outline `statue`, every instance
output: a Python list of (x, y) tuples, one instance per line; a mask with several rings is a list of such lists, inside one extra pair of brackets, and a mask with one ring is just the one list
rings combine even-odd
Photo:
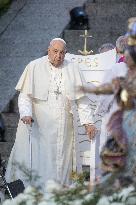
[[(136, 44), (132, 45), (132, 40), (131, 43), (128, 47), (125, 52), (125, 57), (128, 70), (126, 77), (113, 79), (111, 83), (102, 85), (99, 87), (87, 88), (83, 88), (84, 91), (88, 93), (94, 93), (98, 95), (101, 94), (110, 94), (114, 93), (116, 99), (119, 105), (119, 110), (114, 113), (111, 117), (107, 125), (109, 133), (109, 137), (101, 152), (102, 168), (104, 173), (111, 173), (116, 175), (116, 178), (120, 173), (124, 176), (128, 176), (132, 177), (135, 182), (136, 180), (136, 153), (135, 155), (136, 149), (136, 92)], [(136, 32), (133, 36), (133, 42), (135, 42), (136, 38)], [(136, 21), (135, 24), (136, 26)]]

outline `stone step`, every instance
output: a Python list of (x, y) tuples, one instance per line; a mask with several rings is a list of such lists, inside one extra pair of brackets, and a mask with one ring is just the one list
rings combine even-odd
[(15, 140), (16, 132), (18, 121), (18, 117), (19, 117), (17, 113), (2, 113), (2, 115), (5, 125), (5, 138), (4, 136), (5, 142), (0, 142), (0, 152), (3, 160), (5, 160), (7, 162), (8, 159), (12, 148)]
[(5, 134), (5, 138), (6, 142), (3, 143), (9, 142), (14, 143), (15, 139), (16, 133), (17, 128), (16, 127), (12, 128), (14, 127), (6, 127)]
[(95, 2), (95, 4), (112, 4), (110, 3), (114, 4), (114, 3), (118, 4), (122, 4), (122, 1), (124, 3), (128, 3), (130, 5), (133, 3), (135, 3), (135, 0), (122, 0), (124, 1), (120, 0), (89, 0), (86, 2), (90, 3)]
[(5, 128), (5, 135), (4, 140), (5, 138), (6, 142), (0, 142), (0, 152), (3, 160), (7, 163), (9, 157), (15, 140), (17, 126), (19, 118), (18, 108), (17, 103), (17, 98), (18, 94), (17, 93), (5, 108), (3, 112), (1, 114), (4, 122)]
[(9, 112), (14, 113), (12, 112), (17, 113), (18, 113), (18, 94), (20, 93), (16, 92), (15, 94), (6, 106), (3, 111), (5, 114), (5, 112)]
[(1, 142), (0, 143), (0, 153), (3, 161), (4, 160), (7, 162), (8, 159), (12, 149), (14, 143), (8, 142), (3, 142), (5, 143)]
[(5, 127), (11, 128), (9, 127), (16, 128), (18, 123), (19, 115), (18, 113), (10, 113), (6, 112), (8, 113), (2, 113), (2, 116), (4, 121)]

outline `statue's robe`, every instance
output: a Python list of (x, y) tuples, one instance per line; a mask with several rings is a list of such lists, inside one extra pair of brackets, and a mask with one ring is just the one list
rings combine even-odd
[[(118, 110), (119, 107), (118, 106), (114, 97), (114, 95), (101, 95), (99, 98), (98, 102), (99, 102), (94, 114), (97, 118), (98, 119), (102, 120), (101, 124), (100, 135), (99, 132), (94, 142), (92, 142), (91, 157), (91, 161), (90, 170), (92, 170), (91, 181), (93, 181), (101, 176), (101, 166), (100, 153), (106, 141), (109, 134), (106, 126), (111, 116), (114, 112)], [(125, 76), (127, 72), (127, 67), (125, 63), (123, 62), (119, 63), (117, 63), (110, 68), (105, 74), (103, 81), (103, 83), (110, 83), (114, 79), (117, 77), (125, 77)], [(95, 147), (94, 145), (95, 143)]]

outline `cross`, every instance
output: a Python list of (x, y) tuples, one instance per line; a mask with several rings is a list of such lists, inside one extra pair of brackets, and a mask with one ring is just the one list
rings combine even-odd
[(79, 36), (84, 38), (84, 47), (83, 51), (79, 50), (77, 51), (83, 55), (88, 55), (94, 52), (91, 50), (92, 51), (87, 51), (87, 38), (89, 38), (93, 36), (89, 36), (87, 31), (86, 29), (84, 35), (81, 35)]
[(58, 86), (57, 85), (57, 90), (53, 92), (56, 94), (56, 100), (58, 100), (58, 96), (63, 93), (60, 91)]

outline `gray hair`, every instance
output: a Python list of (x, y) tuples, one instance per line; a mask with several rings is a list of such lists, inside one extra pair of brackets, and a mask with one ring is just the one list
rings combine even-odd
[(116, 47), (118, 52), (123, 53), (124, 53), (125, 50), (127, 46), (127, 37), (125, 36), (121, 36), (117, 38), (116, 43)]
[(50, 45), (48, 46), (53, 46), (53, 44), (55, 41), (59, 41), (63, 43), (66, 50), (66, 47), (67, 49), (66, 42), (61, 38), (55, 38), (50, 41)]
[(99, 53), (101, 53), (105, 52), (106, 49), (106, 51), (114, 49), (116, 47), (111, 43), (104, 43), (106, 44), (102, 44), (100, 48), (98, 50)]

